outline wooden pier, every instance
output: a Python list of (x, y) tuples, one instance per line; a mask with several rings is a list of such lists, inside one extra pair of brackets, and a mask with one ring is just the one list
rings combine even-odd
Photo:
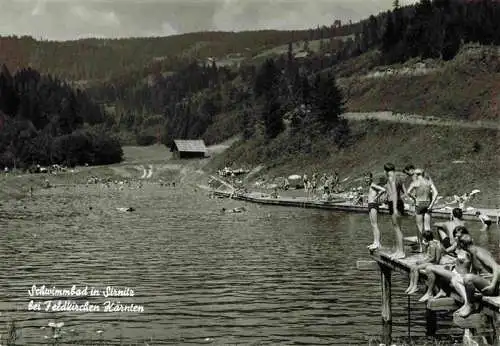
[[(407, 275), (418, 260), (422, 259), (424, 254), (407, 255), (405, 259), (390, 259), (390, 251), (383, 249), (369, 254), (374, 261), (358, 261), (357, 266), (359, 270), (372, 270), (376, 269), (380, 270), (382, 331), (383, 341), (386, 345), (390, 345), (392, 340), (392, 284), (391, 280), (393, 272), (398, 272)], [(497, 333), (499, 327), (498, 318), (500, 311), (500, 297), (480, 297), (482, 308), (479, 313), (475, 313), (466, 318), (462, 318), (454, 314), (453, 319), (453, 323), (464, 330), (464, 345), (499, 345), (499, 337)], [(430, 299), (426, 304), (426, 334), (429, 336), (434, 336), (438, 328), (436, 311), (445, 311), (449, 312), (454, 311), (462, 305), (461, 297), (450, 287), (444, 287), (446, 291), (451, 292), (448, 297)], [(442, 266), (454, 263), (455, 258), (446, 255), (441, 261)], [(422, 274), (421, 279), (426, 276)]]
[[(211, 192), (216, 195), (254, 203), (272, 205), (287, 206), (305, 208), (325, 209), (329, 210), (358, 213), (368, 213), (367, 206), (356, 205), (344, 199), (338, 199), (327, 201), (302, 197), (283, 197), (273, 198), (269, 194), (257, 192), (241, 193), (235, 193), (231, 192), (215, 190)], [(450, 211), (443, 208), (444, 209), (436, 209), (432, 211), (433, 218), (446, 219), (450, 219)], [(494, 222), (497, 221), (499, 210), (478, 208), (481, 213), (489, 216)], [(479, 222), (479, 219), (471, 212), (464, 211), (463, 216), (464, 220)], [(384, 214), (390, 213), (387, 207), (379, 207), (379, 213)]]

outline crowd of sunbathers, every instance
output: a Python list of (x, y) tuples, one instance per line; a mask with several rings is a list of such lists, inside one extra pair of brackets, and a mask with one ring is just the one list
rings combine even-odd
[[(423, 257), (412, 269), (410, 275), (410, 283), (406, 293), (413, 294), (417, 292), (417, 286), (420, 272), (424, 271), (428, 279), (427, 284), (427, 291), (419, 301), (426, 301), (433, 297), (439, 297), (451, 293), (443, 291), (451, 287), (462, 297), (464, 304), (456, 313), (464, 318), (474, 311), (474, 300), (476, 290), (487, 296), (495, 296), (499, 294), (500, 267), (490, 252), (483, 248), (475, 245), (464, 223), (462, 205), (453, 209), (450, 220), (435, 224), (435, 233), (431, 228), (431, 212), (438, 198), (438, 192), (431, 178), (422, 170), (410, 165), (403, 170), (409, 181), (409, 185), (407, 189), (402, 178), (396, 174), (395, 166), (390, 162), (383, 166), (388, 181), (384, 186), (373, 183), (373, 176), (370, 172), (366, 176), (366, 182), (369, 187), (368, 196), (368, 209), (374, 237), (374, 242), (367, 247), (372, 251), (380, 248), (380, 233), (377, 223), (377, 217), (381, 196), (385, 195), (389, 211), (396, 235), (396, 251), (391, 255), (391, 259), (401, 259), (406, 256), (403, 245), (403, 236), (401, 230), (401, 217), (405, 212), (403, 196), (408, 196), (413, 201), (415, 213), (417, 233), (418, 252), (425, 252)], [(450, 267), (445, 267), (440, 264), (444, 254), (455, 256), (455, 263)], [(486, 216), (477, 211), (476, 216), (482, 221), (484, 231), (491, 226), (491, 220)]]

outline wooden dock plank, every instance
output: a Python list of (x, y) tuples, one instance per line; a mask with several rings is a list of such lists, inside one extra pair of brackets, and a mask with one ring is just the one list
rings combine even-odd
[[(425, 254), (412, 254), (403, 259), (391, 259), (390, 256), (391, 252), (387, 249), (382, 248), (381, 250), (372, 252), (369, 254), (373, 259), (379, 263), (385, 265), (394, 270), (405, 273), (408, 273), (418, 260), (423, 258)], [(500, 296), (491, 297), (481, 296), (483, 306), (491, 313), (500, 313)], [(441, 261), (440, 266), (444, 266), (452, 264), (455, 262), (455, 258), (446, 254)], [(451, 295), (456, 301), (461, 302), (459, 295), (455, 293)]]
[(456, 298), (452, 297), (444, 297), (440, 298), (427, 300), (426, 308), (432, 311), (453, 311), (459, 308)]

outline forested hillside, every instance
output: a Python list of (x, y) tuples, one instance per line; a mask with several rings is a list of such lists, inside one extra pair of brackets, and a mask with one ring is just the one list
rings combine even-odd
[(0, 167), (28, 168), (34, 165), (62, 164), (72, 166), (78, 164), (106, 164), (120, 161), (123, 155), (120, 143), (108, 134), (114, 120), (109, 117), (82, 91), (75, 91), (66, 84), (57, 79), (50, 76), (42, 76), (35, 70), (28, 68), (17, 71), (13, 76), (3, 64), (0, 73)]
[[(500, 11), (498, 2), (487, 1), (467, 2), (455, 0), (423, 0), (418, 5), (399, 8), (397, 1), (395, 9), (350, 26), (354, 39), (327, 44), (330, 40), (325, 40), (319, 51), (313, 51), (307, 48), (312, 41), (289, 42), (286, 53), (269, 59), (261, 66), (255, 66), (252, 60), (243, 61), (239, 67), (225, 67), (206, 60), (188, 60), (180, 63), (176, 72), (165, 73), (161, 68), (149, 72), (148, 78), (133, 78), (110, 81), (88, 91), (101, 102), (112, 106), (120, 130), (134, 132), (139, 143), (146, 144), (156, 141), (160, 137), (166, 144), (173, 138), (195, 138), (202, 137), (209, 143), (221, 141), (243, 131), (246, 137), (263, 135), (266, 131), (267, 117), (272, 113), (277, 120), (268, 126), (276, 126), (271, 132), (280, 132), (287, 127), (279, 124), (297, 125), (290, 114), (305, 112), (315, 103), (309, 94), (320, 93), (317, 74), (325, 74), (326, 80), (332, 81), (336, 78), (331, 72), (348, 71), (354, 58), (370, 52), (378, 52), (369, 63), (372, 68), (381, 65), (401, 63), (413, 58), (425, 59), (452, 60), (467, 42), (475, 42), (485, 45), (500, 45)], [(277, 69), (270, 74), (277, 74), (272, 86), (265, 89), (277, 93), (272, 98), (278, 102), (273, 103), (259, 95), (258, 76), (272, 64)], [(448, 100), (449, 104), (437, 110), (448, 108), (453, 111), (463, 106), (467, 90), (460, 100)], [(494, 55), (481, 63), (489, 64), (487, 71), (490, 75), (496, 71)], [(329, 33), (320, 29), (311, 30), (311, 38), (321, 37)], [(478, 116), (491, 117), (492, 106)], [(487, 82), (484, 90), (475, 90), (482, 94), (491, 94)], [(323, 88), (321, 92), (335, 93), (339, 90)], [(464, 118), (463, 114), (448, 112), (453, 116)], [(452, 78), (461, 79), (458, 72)], [(421, 107), (416, 103), (412, 103), (412, 107)], [(433, 81), (429, 79), (422, 88)], [(367, 88), (358, 92), (370, 92)], [(302, 119), (303, 125), (310, 120)], [(337, 66), (346, 66), (340, 71)], [(270, 108), (278, 110), (269, 113)], [(302, 135), (309, 136), (305, 130)]]
[(337, 36), (345, 36), (354, 32), (356, 25), (348, 25), (340, 28), (332, 26), (300, 31), (282, 31), (270, 30), (239, 32), (202, 32), (162, 37), (112, 39), (86, 39), (62, 42), (38, 41), (30, 37), (0, 37), (0, 61), (4, 62), (10, 70), (31, 66), (43, 73), (48, 73), (63, 79), (77, 81), (105, 80), (140, 73), (160, 68), (168, 71), (175, 70), (183, 61), (209, 57), (219, 58), (238, 53), (245, 57), (252, 57), (268, 49), (291, 42), (322, 39)]
[[(28, 38), (4, 38), (0, 40), (0, 54), (12, 69), (32, 65), (44, 73), (49, 72), (73, 85), (85, 87), (86, 92), (105, 112), (81, 112), (87, 124), (104, 123), (129, 143), (150, 144), (160, 140), (167, 145), (174, 138), (204, 138), (209, 145), (241, 133), (247, 139), (256, 139), (268, 147), (278, 137), (283, 138), (271, 157), (279, 152), (310, 151), (314, 136), (327, 136), (341, 147), (356, 141), (338, 114), (344, 110), (343, 96), (337, 85), (337, 73), (350, 79), (356, 59), (365, 55), (376, 57), (369, 61), (369, 67), (404, 63), (410, 59), (445, 61), (453, 60), (465, 45), (471, 42), (486, 45), (500, 45), (500, 5), (497, 1), (423, 0), (415, 5), (400, 8), (396, 0), (394, 9), (347, 26), (320, 27), (303, 31), (264, 31), (233, 33), (211, 32), (188, 34), (162, 38), (139, 38), (114, 40), (92, 39), (68, 42), (41, 42)], [(473, 103), (493, 101), (490, 80), (475, 86), (475, 92), (482, 98), (472, 102), (466, 84), (458, 97), (435, 101), (445, 106), (434, 110), (450, 109), (449, 115), (467, 118), (468, 114), (456, 114), (455, 110)], [(419, 89), (425, 90), (442, 78), (469, 80), (476, 74), (467, 72), (468, 66), (458, 65), (454, 73), (426, 77)], [(485, 78), (493, 78), (500, 73), (494, 63), (495, 54), (475, 62), (475, 67), (486, 72)], [(407, 100), (396, 100), (406, 89), (413, 88), (410, 78), (397, 83), (402, 90), (394, 95), (397, 104), (408, 105)], [(363, 81), (353, 94), (359, 101), (369, 92), (372, 84)], [(492, 116), (496, 108), (480, 104), (481, 112), (476, 112), (473, 119)], [(410, 103), (404, 110), (418, 113), (421, 109), (418, 103)], [(349, 105), (356, 105), (351, 96)], [(486, 69), (481, 69), (481, 64), (488, 64)], [(81, 124), (82, 120), (75, 120), (74, 124)], [(383, 90), (380, 85), (372, 90)]]

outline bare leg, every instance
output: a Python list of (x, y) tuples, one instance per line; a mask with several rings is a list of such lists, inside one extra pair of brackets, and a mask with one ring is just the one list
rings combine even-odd
[(471, 306), (472, 299), (474, 295), (475, 289), (481, 290), (490, 284), (488, 280), (478, 275), (472, 274), (468, 274), (463, 277), (460, 281), (464, 287), (463, 291), (465, 294), (464, 301), (464, 305), (458, 310), (455, 312), (461, 317), (466, 317), (470, 315), (474, 310), (472, 304)]
[(437, 294), (436, 292), (435, 298), (446, 297), (447, 295), (447, 293), (441, 288), (439, 288)]
[(409, 285), (405, 292), (405, 293), (409, 294), (409, 292), (413, 289), (414, 283), (414, 270), (412, 269), (409, 274)]
[(411, 295), (417, 292), (418, 290), (419, 271), (419, 270), (418, 266), (416, 269), (412, 271), (413, 276), (412, 278), (412, 282), (413, 284), (409, 291), (406, 293), (409, 295)]
[[(435, 288), (436, 275), (438, 275), (446, 280), (451, 284), (453, 279), (456, 277), (461, 277), (449, 270), (439, 266), (435, 265), (429, 265), (426, 268), (425, 267), (428, 279), (427, 283), (428, 287), (428, 291), (426, 293), (419, 301), (425, 301), (432, 298), (433, 292), (434, 286)], [(456, 291), (461, 294), (458, 290)]]
[[(426, 270), (427, 276), (427, 281), (426, 283), (428, 288), (426, 292), (419, 300), (419, 302), (424, 302), (432, 298), (433, 296), (433, 292), (435, 285), (436, 277), (435, 273), (431, 270)], [(426, 268), (429, 269), (429, 268), (430, 267)]]
[(424, 219), (422, 214), (416, 214), (415, 219), (416, 217), (417, 232), (417, 236), (419, 247), (419, 252), (422, 252), (422, 236), (424, 224)]
[(424, 230), (431, 230), (431, 214), (429, 213), (425, 213), (424, 216)]
[(409, 289), (407, 292), (407, 294), (411, 295), (417, 292), (418, 290), (418, 285), (420, 270), (423, 270), (432, 264), (428, 263), (423, 263), (419, 265), (417, 265), (414, 269), (413, 267), (412, 274), (413, 274), (412, 281), (413, 285)]
[(403, 244), (403, 235), (401, 229), (401, 220), (400, 216), (392, 215), (392, 220), (394, 228), (396, 235), (396, 251), (391, 257), (391, 258), (396, 259), (404, 258), (405, 256)]
[(373, 232), (374, 240), (373, 244), (369, 245), (369, 249), (372, 250), (380, 248), (380, 231), (378, 227), (377, 209), (373, 208), (369, 210), (369, 217)]

